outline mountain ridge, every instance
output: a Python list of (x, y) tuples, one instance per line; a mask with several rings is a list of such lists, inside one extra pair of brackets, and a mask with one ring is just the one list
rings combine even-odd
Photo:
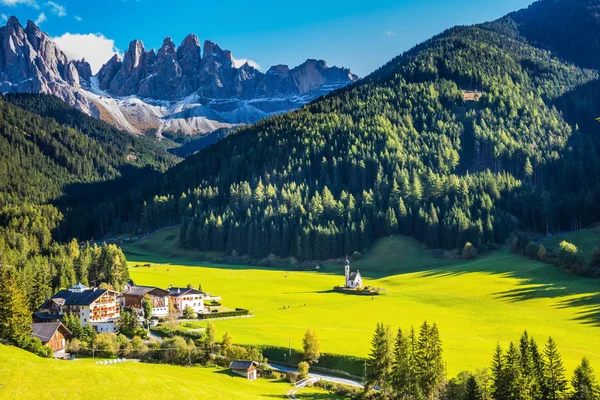
[(24, 29), (14, 16), (0, 30), (0, 77), (2, 81), (0, 89), (3, 93), (18, 92), (53, 94), (90, 115), (107, 121), (131, 133), (140, 134), (152, 129), (159, 134), (164, 131), (181, 132), (188, 134), (207, 134), (220, 129), (253, 123), (265, 117), (295, 109), (330, 91), (356, 81), (358, 77), (345, 68), (328, 67), (325, 61), (311, 59), (293, 68), (279, 64), (262, 73), (247, 63), (236, 68), (232, 53), (207, 40), (202, 51), (197, 35), (189, 34), (177, 48), (171, 38), (166, 38), (158, 51), (146, 50), (142, 41), (132, 40), (122, 59), (116, 54), (94, 76), (86, 60), (69, 60), (52, 39), (30, 20)]

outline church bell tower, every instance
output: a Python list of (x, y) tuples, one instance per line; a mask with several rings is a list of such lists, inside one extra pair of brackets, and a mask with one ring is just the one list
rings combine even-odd
[(346, 257), (345, 274), (345, 284), (348, 285), (348, 283), (350, 276), (350, 262), (348, 258), (349, 257)]

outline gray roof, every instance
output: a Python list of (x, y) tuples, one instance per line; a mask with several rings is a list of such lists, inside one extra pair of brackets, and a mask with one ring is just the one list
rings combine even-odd
[(160, 297), (164, 297), (169, 296), (169, 292), (165, 290), (156, 287), (144, 286), (132, 286), (126, 291), (122, 294), (128, 295), (139, 296), (139, 297), (143, 296), (147, 294), (151, 294)]
[(182, 288), (170, 287), (168, 290), (170, 296), (174, 297), (178, 297), (184, 295), (203, 295), (204, 293), (195, 289), (186, 288)]
[(40, 339), (44, 343), (50, 341), (55, 332), (59, 329), (63, 330), (63, 335), (70, 336), (71, 332), (60, 322), (46, 322), (42, 323), (32, 323), (32, 336)]
[(233, 361), (232, 361), (229, 368), (233, 370), (247, 370), (251, 368), (253, 366), (258, 366), (258, 363), (254, 361), (246, 360), (235, 360)]
[(63, 304), (66, 305), (89, 305), (91, 304), (100, 297), (108, 291), (104, 289), (97, 289), (95, 290), (88, 290), (81, 292), (72, 292), (68, 290), (61, 290), (51, 297), (50, 301), (52, 301), (59, 305)]
[(360, 277), (360, 275), (359, 271), (355, 271), (357, 272), (352, 272), (349, 277), (349, 280), (352, 281), (356, 280), (359, 275)]

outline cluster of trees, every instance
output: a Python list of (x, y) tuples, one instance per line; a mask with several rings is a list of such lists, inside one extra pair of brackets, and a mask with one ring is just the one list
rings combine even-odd
[(436, 324), (430, 325), (424, 322), (417, 335), (414, 329), (405, 332), (399, 329), (394, 340), (392, 330), (379, 322), (372, 340), (372, 349), (366, 363), (365, 394), (366, 398), (405, 400), (432, 399), (449, 400), (600, 400), (600, 387), (597, 383), (594, 372), (588, 360), (584, 358), (575, 370), (569, 386), (560, 352), (553, 339), (549, 338), (543, 350), (539, 348), (535, 340), (525, 332), (517, 344), (511, 342), (505, 351), (499, 344), (495, 351), (490, 369), (483, 369), (475, 372), (463, 371), (447, 382), (445, 375), (445, 367), (442, 355), (442, 346)]
[[(119, 208), (96, 215), (98, 224), (115, 230), (136, 228), (145, 231), (182, 223), (180, 243), (186, 249), (227, 251), (262, 258), (271, 254), (303, 260), (330, 258), (362, 250), (379, 237), (400, 233), (414, 236), (432, 248), (461, 249), (468, 242), (481, 249), (494, 242), (503, 242), (518, 227), (548, 232), (583, 226), (600, 219), (600, 162), (597, 139), (589, 131), (580, 129), (562, 111), (583, 108), (578, 100), (569, 101), (565, 93), (597, 79), (598, 73), (563, 62), (548, 53), (487, 26), (454, 28), (402, 55), (357, 84), (335, 92), (295, 112), (273, 117), (241, 130), (169, 170), (158, 183), (118, 200)], [(474, 102), (464, 100), (463, 91), (467, 89), (479, 89), (483, 96)]]
[(476, 394), (489, 393), (493, 399), (525, 399), (542, 400), (581, 399), (597, 400), (600, 396), (600, 390), (596, 383), (594, 374), (588, 360), (584, 358), (576, 369), (569, 389), (569, 383), (565, 375), (565, 370), (560, 353), (553, 339), (549, 338), (542, 352), (536, 342), (525, 331), (518, 344), (510, 343), (506, 352), (498, 345), (495, 352), (491, 368), (491, 392), (486, 388), (484, 382), (475, 382), (474, 389)]
[(584, 276), (596, 277), (600, 276), (600, 250), (596, 245), (592, 250), (587, 261), (584, 253), (574, 244), (563, 240), (559, 245), (557, 250), (547, 249), (543, 244), (539, 244), (528, 239), (527, 235), (523, 234), (518, 234), (513, 245), (513, 251), (520, 253), (532, 259), (536, 259), (546, 263), (553, 264), (565, 270), (577, 275)]
[(367, 390), (377, 387), (383, 398), (406, 399), (432, 399), (441, 398), (445, 387), (445, 366), (444, 366), (442, 345), (436, 324), (431, 325), (425, 322), (421, 326), (417, 335), (413, 327), (408, 332), (398, 329), (395, 339), (390, 327), (378, 322), (372, 341), (372, 349), (366, 364), (365, 386)]
[(57, 290), (70, 287), (78, 282), (93, 286), (99, 286), (103, 283), (118, 290), (130, 279), (125, 257), (121, 249), (115, 245), (80, 243), (73, 239), (64, 245), (52, 240), (52, 230), (60, 222), (61, 214), (54, 207), (25, 204), (0, 206), (0, 254), (2, 254), (6, 264), (15, 267), (19, 276), (19, 283), (27, 298), (30, 310), (34, 311)]
[(115, 245), (92, 245), (88, 243), (80, 244), (74, 239), (66, 244), (60, 244), (52, 239), (52, 231), (60, 221), (61, 215), (55, 207), (26, 204), (0, 206), (0, 276), (1, 293), (0, 330), (0, 337), (10, 342), (39, 354), (49, 348), (41, 349), (41, 343), (36, 339), (31, 339), (31, 329), (32, 315), (52, 294), (61, 289), (65, 289), (79, 282), (88, 285), (119, 289), (130, 279), (125, 257), (120, 248)]

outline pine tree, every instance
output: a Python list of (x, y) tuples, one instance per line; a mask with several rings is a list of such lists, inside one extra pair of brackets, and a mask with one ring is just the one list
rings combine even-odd
[(29, 309), (27, 299), (17, 279), (17, 273), (14, 267), (0, 265), (0, 338), (22, 346), (31, 334), (31, 326), (32, 320), (31, 313)]
[(583, 358), (579, 366), (575, 369), (572, 381), (573, 392), (569, 399), (573, 400), (596, 400), (600, 399), (600, 389), (597, 384), (593, 370), (587, 358)]
[(466, 385), (466, 393), (465, 400), (481, 400), (481, 393), (476, 380), (475, 376), (471, 375), (468, 379)]
[(519, 346), (520, 360), (523, 376), (525, 388), (525, 396), (533, 399), (533, 392), (535, 384), (535, 377), (533, 359), (531, 351), (531, 343), (528, 334), (525, 330), (519, 342)]
[(425, 321), (420, 328), (417, 352), (418, 359), (417, 360), (420, 389), (426, 399), (434, 399), (444, 380), (444, 365), (442, 355), (442, 347), (441, 342), (436, 324), (430, 325)]
[(518, 348), (511, 342), (505, 356), (505, 364), (502, 373), (502, 378), (506, 388), (505, 397), (500, 397), (504, 399), (519, 400), (524, 400), (528, 399), (526, 389), (526, 384), (521, 363), (521, 357)]
[(492, 394), (495, 399), (501, 399), (506, 398), (506, 383), (504, 377), (505, 361), (502, 349), (500, 345), (501, 344), (497, 344), (493, 358), (491, 369), (492, 369), (492, 373), (493, 387)]
[(393, 353), (389, 327), (385, 327), (383, 323), (378, 323), (372, 340), (372, 349), (366, 364), (366, 369), (365, 386), (371, 388), (378, 386), (385, 393), (388, 391), (393, 358)]
[(533, 174), (533, 167), (530, 161), (529, 156), (526, 160), (524, 168), (524, 173), (526, 178), (527, 177), (529, 181), (530, 184), (531, 182), (531, 178)]
[(533, 338), (531, 338), (529, 346), (532, 360), (533, 368), (533, 372), (534, 376), (533, 385), (531, 389), (531, 394), (534, 399), (542, 398), (546, 390), (545, 372), (546, 366), (544, 358), (542, 353), (541, 353), (537, 344)]
[(411, 370), (410, 359), (412, 355), (412, 350), (410, 346), (409, 340), (403, 333), (401, 329), (399, 329), (395, 340), (394, 353), (394, 361), (393, 361), (391, 378), (392, 388), (395, 398), (400, 399), (409, 399), (411, 394), (410, 391), (411, 381), (414, 380), (414, 370)]
[(562, 358), (553, 339), (550, 337), (546, 345), (545, 352), (546, 359), (545, 380), (546, 388), (545, 399), (552, 400), (560, 400), (563, 396), (567, 387), (567, 381), (565, 377), (565, 369), (563, 365)]

